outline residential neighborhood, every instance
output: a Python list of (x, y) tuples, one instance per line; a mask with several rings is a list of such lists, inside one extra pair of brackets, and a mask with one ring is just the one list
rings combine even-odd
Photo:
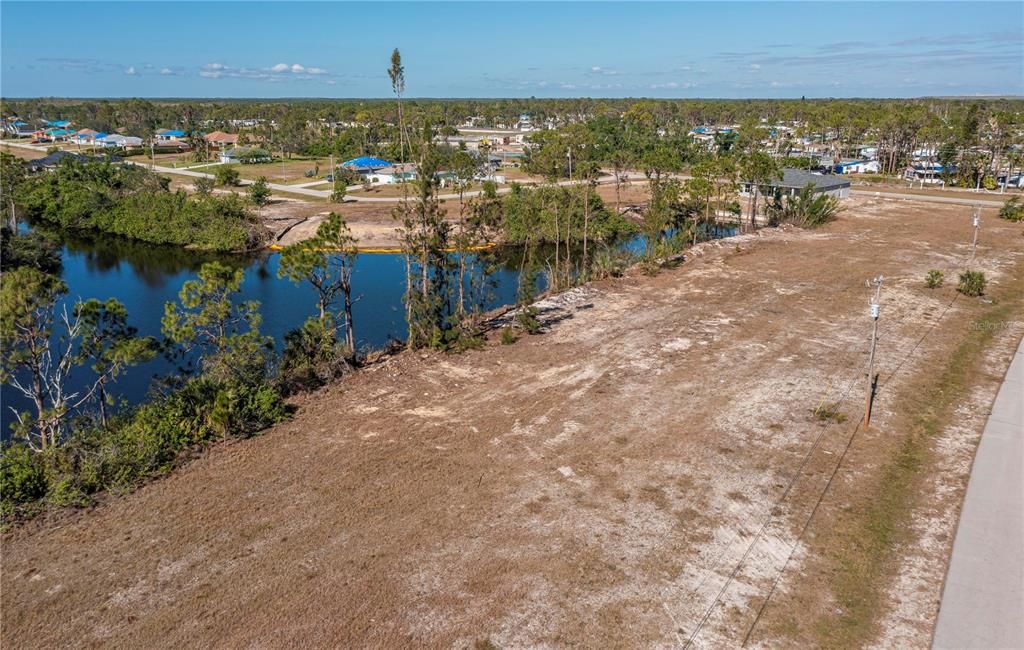
[(552, 2), (34, 2), (3, 0), (0, 12), (0, 648), (526, 649), (1024, 649), (1024, 52), (1024, 2)]

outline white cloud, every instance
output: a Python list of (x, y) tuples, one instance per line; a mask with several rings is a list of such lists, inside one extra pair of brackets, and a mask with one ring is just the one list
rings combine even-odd
[(671, 81), (669, 82), (652, 84), (648, 87), (653, 90), (664, 89), (680, 89), (678, 88), (686, 89), (694, 87), (696, 84), (689, 82), (681, 82)]
[(312, 80), (317, 76), (329, 75), (326, 69), (318, 67), (307, 67), (299, 63), (290, 64), (281, 62), (267, 68), (253, 68), (243, 67), (237, 68), (220, 63), (210, 63), (200, 67), (199, 76), (216, 79), (224, 77), (239, 78), (277, 82), (293, 80)]
[(757, 71), (761, 69), (761, 65), (756, 63), (752, 63), (754, 64), (750, 64), (750, 70)]
[(591, 66), (590, 72), (594, 74), (609, 75), (616, 75), (620, 73), (616, 70), (602, 67), (603, 66)]
[(172, 69), (165, 67), (160, 70), (160, 74), (163, 75), (175, 75), (175, 73)]
[(133, 76), (137, 75), (137, 71), (135, 67), (133, 66), (129, 66), (126, 70), (125, 68), (124, 74), (131, 76)]

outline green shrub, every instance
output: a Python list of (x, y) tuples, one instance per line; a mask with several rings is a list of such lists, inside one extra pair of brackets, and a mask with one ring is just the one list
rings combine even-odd
[(538, 317), (539, 313), (538, 309), (532, 305), (527, 305), (520, 308), (516, 315), (516, 322), (523, 330), (529, 334), (535, 334), (539, 332), (542, 326)]
[(933, 269), (928, 271), (925, 279), (925, 283), (927, 287), (932, 289), (941, 287), (944, 281), (944, 274), (942, 271)]
[(501, 343), (504, 345), (511, 345), (517, 341), (518, 337), (514, 329), (510, 326), (504, 326), (501, 331)]
[(203, 177), (197, 177), (193, 182), (193, 187), (196, 194), (202, 196), (207, 196), (211, 194), (214, 188), (214, 179), (205, 176)]
[(45, 496), (47, 489), (46, 473), (41, 455), (34, 452), (23, 444), (11, 444), (0, 447), (0, 499), (2, 499), (2, 510), (5, 515), (13, 510), (14, 505), (33, 501)]
[(636, 261), (636, 256), (632, 253), (628, 251), (614, 250), (606, 248), (598, 251), (594, 256), (591, 265), (591, 276), (595, 279), (603, 279), (621, 277), (627, 268)]
[(179, 389), (140, 406), (132, 412), (112, 419), (106, 426), (84, 419), (76, 424), (64, 444), (45, 453), (37, 453), (20, 444), (5, 448), (0, 463), (0, 490), (5, 518), (17, 508), (43, 499), (55, 506), (87, 504), (94, 494), (104, 491), (128, 491), (149, 478), (169, 471), (183, 450), (226, 436), (248, 436), (285, 418), (288, 411), (277, 390), (266, 384), (221, 383), (201, 377), (186, 381)]
[(1024, 204), (1021, 203), (1019, 197), (1014, 196), (1006, 200), (999, 212), (999, 218), (1014, 222), (1020, 222), (1024, 221)]
[(240, 185), (240, 175), (238, 171), (234, 166), (228, 165), (215, 167), (215, 183), (219, 186), (234, 187)]
[(846, 414), (840, 411), (838, 402), (829, 404), (823, 404), (813, 411), (814, 417), (820, 421), (826, 422), (833, 421), (839, 424), (845, 422), (847, 418)]
[(443, 346), (447, 351), (455, 353), (460, 353), (472, 350), (480, 349), (484, 347), (486, 340), (479, 332), (469, 328), (456, 326), (445, 331), (444, 338), (446, 339)]
[(799, 193), (784, 200), (778, 199), (781, 205), (769, 206), (769, 213), (770, 221), (790, 223), (805, 228), (816, 228), (836, 219), (840, 210), (840, 204), (838, 199), (822, 192), (818, 192), (812, 183), (808, 183)]
[(959, 283), (957, 289), (962, 294), (973, 297), (984, 295), (986, 280), (984, 273), (979, 271), (967, 271), (959, 275)]
[(285, 344), (277, 379), (278, 385), (285, 394), (289, 394), (315, 389), (328, 383), (348, 371), (350, 366), (347, 360), (349, 352), (345, 346), (337, 340), (333, 322), (329, 317), (323, 321), (318, 318), (310, 318), (302, 326), (287, 333), (284, 338)]

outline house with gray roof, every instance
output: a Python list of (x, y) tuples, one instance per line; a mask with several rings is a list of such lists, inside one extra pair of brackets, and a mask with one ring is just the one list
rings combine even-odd
[[(762, 185), (759, 189), (760, 194), (769, 196), (774, 194), (778, 188), (784, 196), (794, 196), (809, 184), (814, 186), (815, 193), (825, 193), (840, 199), (848, 198), (851, 185), (850, 180), (841, 176), (816, 174), (793, 168), (784, 168), (782, 179), (774, 181), (767, 185)], [(753, 191), (753, 183), (744, 180), (741, 184), (741, 193), (748, 194)]]

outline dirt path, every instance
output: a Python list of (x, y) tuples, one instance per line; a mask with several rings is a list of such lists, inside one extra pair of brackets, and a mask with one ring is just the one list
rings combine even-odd
[[(3, 639), (11, 647), (469, 647), (485, 638), (500, 647), (736, 647), (778, 578), (774, 599), (810, 604), (767, 609), (754, 644), (815, 644), (812, 624), (831, 603), (829, 568), (810, 575), (818, 534), (875, 484), (880, 467), (904, 433), (903, 391), (930, 377), (983, 302), (952, 299), (953, 289), (925, 290), (922, 280), (928, 268), (944, 268), (952, 279), (970, 242), (969, 214), (957, 206), (884, 203), (856, 198), (839, 221), (816, 233), (780, 229), (705, 245), (680, 267), (651, 278), (640, 275), (573, 291), (550, 313), (558, 321), (543, 335), (458, 356), (404, 354), (304, 400), (297, 417), (251, 440), (218, 446), (170, 477), (74, 517), (32, 523), (3, 539)], [(865, 278), (886, 275), (878, 368), (884, 378), (871, 431), (858, 437), (843, 474), (804, 536), (799, 535), (858, 419), (868, 326)], [(977, 257), (995, 292), (1024, 268), (1023, 227), (998, 221), (988, 210)], [(811, 410), (833, 401), (848, 419), (818, 420)], [(942, 564), (949, 549), (934, 548), (930, 560)], [(950, 501), (963, 493), (951, 475)]]

